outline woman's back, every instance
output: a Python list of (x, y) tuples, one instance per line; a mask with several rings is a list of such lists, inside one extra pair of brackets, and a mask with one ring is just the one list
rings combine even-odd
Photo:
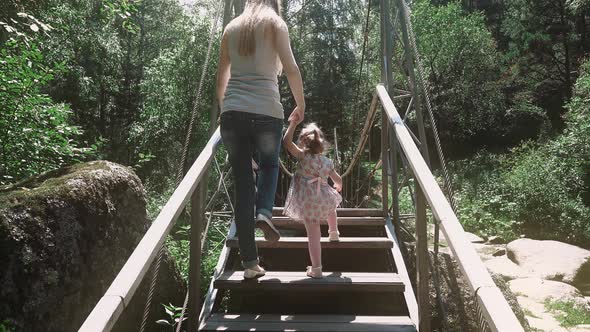
[[(281, 64), (277, 50), (275, 37), (277, 29), (283, 28), (284, 23), (280, 17), (274, 13), (255, 22), (249, 21), (248, 13), (244, 13), (229, 23), (225, 31), (228, 44), (228, 51), (231, 64), (231, 75), (227, 88), (224, 100), (223, 112), (228, 111), (243, 111), (271, 116), (277, 118), (283, 118), (283, 108), (280, 102), (280, 96), (278, 86), (278, 76), (281, 68)], [(250, 28), (254, 38), (253, 45), (243, 45), (249, 42), (245, 37), (243, 32)], [(249, 46), (253, 46), (253, 54), (246, 54)]]

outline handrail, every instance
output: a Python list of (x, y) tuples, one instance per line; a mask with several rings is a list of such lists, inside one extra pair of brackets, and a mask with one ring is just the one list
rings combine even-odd
[(524, 331), (522, 327), (474, 249), (467, 239), (463, 228), (439, 186), (402, 120), (385, 87), (381, 84), (375, 88), (382, 105), (404, 154), (419, 184), (435, 218), (440, 221), (441, 227), (447, 241), (459, 265), (461, 270), (480, 306), (488, 324), (493, 331), (512, 332)]
[(171, 230), (202, 179), (203, 179), (221, 141), (220, 129), (217, 128), (202, 151), (170, 198), (135, 249), (104, 295), (96, 305), (79, 330), (81, 332), (110, 331), (136, 291)]

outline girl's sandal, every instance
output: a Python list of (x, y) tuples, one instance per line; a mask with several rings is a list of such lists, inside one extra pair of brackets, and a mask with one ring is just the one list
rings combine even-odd
[(314, 278), (317, 279), (323, 278), (322, 269), (322, 267), (321, 266), (316, 268), (314, 268), (308, 265), (306, 273), (308, 277)]
[(336, 242), (340, 241), (339, 235), (340, 235), (339, 231), (329, 231), (329, 241), (332, 242)]

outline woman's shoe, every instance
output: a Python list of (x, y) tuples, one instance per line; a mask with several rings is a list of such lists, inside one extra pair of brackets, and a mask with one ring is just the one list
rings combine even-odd
[(260, 229), (263, 231), (265, 240), (271, 242), (277, 242), (280, 238), (280, 233), (272, 223), (269, 217), (259, 213), (256, 219), (255, 227)]
[(246, 268), (243, 275), (245, 280), (246, 279), (253, 279), (261, 277), (265, 275), (266, 272), (267, 271), (258, 265), (257, 265), (252, 268)]
[(339, 236), (339, 231), (329, 231), (329, 241), (332, 242), (336, 242), (340, 241)]
[(322, 269), (322, 267), (321, 266), (316, 268), (314, 268), (308, 265), (306, 273), (308, 277), (319, 279), (319, 278), (323, 278)]

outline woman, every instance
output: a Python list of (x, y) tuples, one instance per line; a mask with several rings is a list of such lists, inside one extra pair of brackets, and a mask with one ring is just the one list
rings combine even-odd
[[(244, 269), (244, 278), (250, 279), (265, 275), (265, 270), (259, 264), (254, 232), (255, 226), (263, 230), (267, 241), (278, 241), (280, 235), (271, 222), (279, 169), (279, 154), (281, 145), (284, 113), (280, 100), (278, 85), (278, 75), (283, 71), (286, 75), (297, 105), (290, 118), (303, 120), (305, 109), (302, 79), (291, 49), (287, 25), (281, 17), (280, 0), (247, 0), (244, 13), (229, 23), (224, 32), (221, 47), (218, 72), (217, 95), (221, 108), (221, 135), (229, 155), (236, 192), (235, 217), (241, 257)], [(255, 153), (258, 157), (260, 174), (256, 185), (258, 194), (256, 198), (253, 180), (251, 158)]]

